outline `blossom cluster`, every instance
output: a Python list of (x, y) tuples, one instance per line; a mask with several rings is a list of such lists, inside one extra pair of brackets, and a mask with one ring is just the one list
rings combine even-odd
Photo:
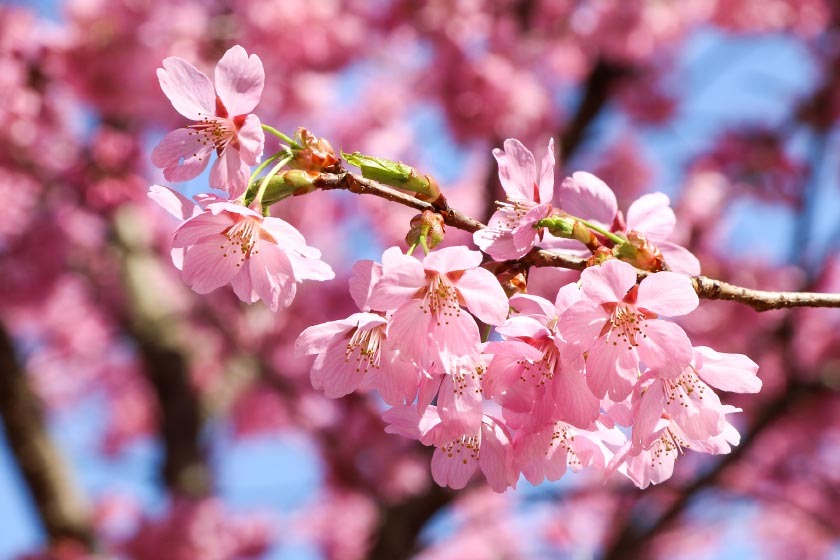
[[(334, 399), (356, 391), (377, 391), (388, 407), (383, 416), (389, 431), (435, 447), (431, 473), (438, 484), (462, 489), (479, 469), (496, 492), (516, 486), (521, 474), (534, 485), (587, 467), (607, 473), (620, 472), (642, 488), (670, 478), (676, 458), (687, 449), (713, 454), (727, 453), (740, 437), (727, 416), (740, 409), (723, 404), (715, 391), (758, 392), (757, 365), (747, 357), (693, 345), (684, 330), (670, 319), (690, 314), (699, 304), (690, 277), (700, 273), (699, 262), (687, 249), (669, 240), (677, 222), (666, 194), (642, 195), (622, 214), (613, 191), (592, 173), (576, 172), (554, 189), (554, 149), (551, 140), (539, 168), (532, 153), (517, 140), (509, 139), (494, 153), (507, 199), (472, 240), (483, 252), (459, 245), (432, 250), (442, 239), (441, 219), (427, 238), (417, 224), (407, 253), (394, 245), (383, 252), (380, 262), (358, 261), (352, 269), (349, 292), (359, 311), (344, 319), (308, 327), (297, 340), (297, 352), (316, 356), (311, 368), (312, 386)], [(172, 258), (189, 287), (203, 295), (228, 284), (243, 302), (261, 300), (274, 311), (291, 304), (301, 280), (331, 280), (334, 272), (291, 224), (269, 215), (268, 207), (288, 194), (265, 196), (274, 177), (284, 177), (294, 195), (311, 191), (311, 177), (341, 164), (328, 144), (304, 131), (250, 173), (262, 156), (264, 127), (254, 113), (265, 81), (260, 59), (235, 46), (225, 54), (216, 69), (215, 90), (207, 77), (184, 60), (169, 57), (157, 74), (162, 88), (178, 112), (197, 123), (168, 134), (153, 153), (153, 161), (171, 181), (194, 179), (217, 153), (209, 184), (226, 192), (229, 198), (204, 193), (191, 202), (171, 189), (153, 185), (148, 195), (182, 222), (173, 235)], [(527, 293), (508, 294), (486, 262), (522, 260), (535, 246), (589, 257), (579, 280), (558, 288), (553, 302)], [(355, 161), (374, 162), (384, 182), (395, 169), (403, 179), (417, 176), (407, 166), (351, 153)], [(419, 242), (426, 254), (421, 260), (412, 254)], [(277, 175), (284, 166), (303, 175)], [(272, 161), (276, 165), (264, 178), (258, 175)]]

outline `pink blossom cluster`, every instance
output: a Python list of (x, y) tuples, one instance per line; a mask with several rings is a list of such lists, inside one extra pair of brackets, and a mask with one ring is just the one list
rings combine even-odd
[[(345, 319), (308, 327), (296, 342), (300, 352), (317, 356), (310, 372), (313, 386), (333, 398), (358, 390), (376, 390), (390, 407), (383, 415), (390, 431), (435, 447), (431, 474), (440, 485), (463, 489), (478, 468), (497, 492), (516, 485), (521, 473), (532, 483), (559, 479), (569, 467), (575, 471), (586, 467), (624, 474), (641, 488), (670, 478), (676, 458), (687, 449), (713, 454), (727, 453), (740, 437), (726, 416), (740, 409), (722, 404), (713, 388), (734, 392), (758, 392), (757, 365), (744, 355), (719, 353), (707, 347), (694, 347), (683, 329), (669, 319), (691, 313), (700, 303), (687, 274), (695, 272), (696, 260), (686, 249), (666, 241), (676, 222), (663, 194), (645, 195), (630, 207), (626, 223), (617, 211), (614, 193), (601, 181), (588, 173), (577, 173), (563, 183), (561, 212), (584, 216), (632, 239), (633, 232), (656, 242), (674, 269), (649, 274), (637, 284), (637, 268), (614, 257), (583, 271), (579, 282), (560, 287), (553, 303), (541, 297), (521, 294), (508, 298), (495, 276), (482, 267), (482, 254), (462, 246), (444, 248), (417, 259), (392, 246), (382, 254), (382, 262), (360, 261), (354, 267), (349, 289), (360, 311)], [(494, 151), (508, 198), (485, 229), (475, 233), (476, 242), (495, 259), (519, 258), (541, 241), (536, 222), (552, 213), (553, 159), (551, 142), (538, 175), (532, 154), (516, 140), (507, 140), (504, 151)], [(494, 328), (499, 340), (482, 341), (479, 324)]]
[(195, 123), (169, 133), (152, 152), (152, 160), (168, 180), (180, 182), (195, 178), (205, 169), (214, 153), (216, 157), (210, 175), (210, 186), (228, 192), (229, 200), (210, 194), (196, 195), (196, 205), (175, 191), (154, 184), (148, 195), (183, 223), (175, 230), (172, 255), (174, 264), (181, 270), (184, 281), (198, 293), (204, 294), (229, 284), (241, 300), (250, 303), (260, 299), (273, 310), (290, 305), (296, 293), (296, 284), (304, 280), (328, 280), (334, 277), (332, 269), (320, 259), (320, 251), (307, 245), (303, 235), (292, 225), (281, 219), (263, 215), (258, 201), (253, 209), (241, 202), (249, 183), (250, 168), (261, 159), (265, 139), (259, 118), (252, 112), (261, 97), (265, 79), (262, 63), (256, 55), (248, 56), (244, 48), (238, 45), (228, 49), (215, 69), (215, 89), (208, 77), (185, 60), (175, 57), (167, 58), (157, 73), (161, 87), (177, 111)]

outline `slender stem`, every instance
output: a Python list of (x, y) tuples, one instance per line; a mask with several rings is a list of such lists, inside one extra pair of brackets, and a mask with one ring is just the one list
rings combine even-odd
[(578, 221), (590, 229), (599, 233), (603, 235), (615, 243), (620, 245), (626, 243), (626, 239), (625, 239), (594, 224), (588, 221), (572, 216), (570, 216), (574, 219)]
[(272, 162), (282, 155), (288, 154), (288, 150), (284, 149), (279, 151), (266, 159), (257, 167), (251, 175), (249, 179), (249, 185), (253, 182), (260, 173)]
[(262, 124), (261, 127), (266, 131), (276, 136), (288, 144), (292, 147), (296, 149), (303, 149), (303, 147), (294, 140), (287, 135), (271, 126), (270, 125)]
[(411, 256), (417, 246), (417, 243), (414, 243), (409, 246), (405, 254), (408, 256)]
[(283, 158), (266, 174), (261, 183), (254, 201), (262, 208), (262, 199), (265, 193), (267, 187), (270, 181), (280, 170), (280, 169), (291, 161), (292, 155), (288, 155)]

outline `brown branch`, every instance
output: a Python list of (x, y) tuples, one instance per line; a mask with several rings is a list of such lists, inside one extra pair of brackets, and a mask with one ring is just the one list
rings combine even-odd
[(53, 545), (65, 540), (77, 543), (87, 550), (93, 550), (94, 534), (87, 505), (72, 481), (63, 458), (50, 438), (45, 423), (42, 405), (27, 383), (26, 375), (16, 359), (12, 341), (4, 326), (0, 323), (0, 413), (10, 449), (29, 489), (49, 540)]
[[(779, 292), (750, 289), (703, 276), (691, 278), (694, 288), (700, 298), (712, 300), (730, 300), (749, 306), (758, 311), (762, 311), (798, 307), (820, 307), (835, 308), (840, 307), (840, 294), (807, 292)], [(428, 210), (440, 213), (444, 218), (446, 225), (471, 232), (486, 228), (484, 224), (448, 206), (441, 208), (374, 181), (347, 172), (338, 174), (323, 173), (316, 181), (316, 186), (324, 190), (341, 189), (355, 193), (372, 195), (413, 208), (419, 211)], [(510, 270), (525, 270), (531, 267), (556, 267), (582, 271), (586, 266), (586, 260), (579, 257), (534, 248), (524, 258), (504, 262), (500, 267)], [(639, 271), (640, 278), (648, 275), (646, 271)]]

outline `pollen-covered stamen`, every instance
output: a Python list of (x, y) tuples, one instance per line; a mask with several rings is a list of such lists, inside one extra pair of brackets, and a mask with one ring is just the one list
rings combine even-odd
[(358, 373), (366, 373), (370, 368), (379, 369), (381, 356), (381, 345), (384, 333), (384, 329), (379, 325), (372, 328), (355, 328), (346, 346), (345, 355), (345, 362), (356, 361), (356, 366), (355, 371)]
[(533, 362), (526, 360), (517, 360), (522, 366), (522, 372), (519, 379), (524, 382), (531, 382), (539, 386), (543, 386), (553, 378), (557, 362), (558, 356), (557, 348), (552, 341), (547, 340), (538, 348), (543, 352), (543, 356), (539, 361)]
[(692, 370), (686, 369), (679, 377), (673, 380), (663, 379), (663, 388), (666, 398), (666, 404), (669, 405), (677, 400), (682, 407), (688, 408), (688, 401), (693, 398), (702, 399), (707, 386), (698, 377)]
[(474, 435), (470, 436), (465, 435), (444, 445), (440, 449), (445, 453), (448, 458), (460, 460), (466, 465), (470, 460), (479, 461), (479, 450), (480, 444), (479, 437)]
[(456, 289), (445, 279), (438, 274), (434, 274), (426, 291), (420, 305), (421, 309), (424, 313), (431, 313), (436, 320), (439, 327), (442, 324), (449, 324), (449, 318), (459, 316), (461, 312)]
[[(206, 146), (211, 146), (219, 155), (231, 143), (235, 144), (237, 140), (237, 131), (235, 123), (230, 119), (212, 115), (206, 115), (202, 114), (200, 120), (195, 124), (187, 126), (190, 130), (189, 134), (195, 137), (197, 142)], [(200, 160), (200, 155), (196, 152), (195, 156)]]
[(653, 444), (650, 449), (651, 457), (651, 463), (653, 466), (656, 462), (663, 464), (663, 457), (673, 454), (676, 456), (684, 454), (684, 448), (689, 448), (690, 444), (684, 440), (677, 434), (673, 432), (670, 428), (666, 428), (659, 437)]
[(630, 305), (624, 304), (613, 304), (614, 306), (609, 319), (604, 325), (601, 332), (601, 336), (606, 335), (607, 341), (616, 346), (620, 343), (627, 346), (628, 350), (638, 346), (641, 338), (646, 338), (644, 331), (645, 322), (649, 319), (654, 318)]
[(499, 211), (497, 215), (502, 218), (488, 225), (487, 232), (497, 239), (503, 235), (510, 234), (510, 232), (518, 227), (528, 212), (537, 205), (533, 201), (515, 200), (513, 201), (495, 201)]
[(261, 236), (261, 224), (256, 220), (249, 217), (244, 217), (223, 231), (222, 235), (228, 240), (219, 247), (223, 250), (223, 257), (227, 257), (232, 256), (239, 259), (238, 267), (253, 255), (259, 253), (259, 240)]
[(553, 447), (558, 446), (566, 451), (566, 461), (568, 466), (574, 469), (581, 467), (581, 462), (572, 447), (575, 436), (571, 429), (570, 425), (559, 421), (555, 423), (554, 430), (551, 437), (548, 450), (546, 450), (546, 456), (550, 453)]

